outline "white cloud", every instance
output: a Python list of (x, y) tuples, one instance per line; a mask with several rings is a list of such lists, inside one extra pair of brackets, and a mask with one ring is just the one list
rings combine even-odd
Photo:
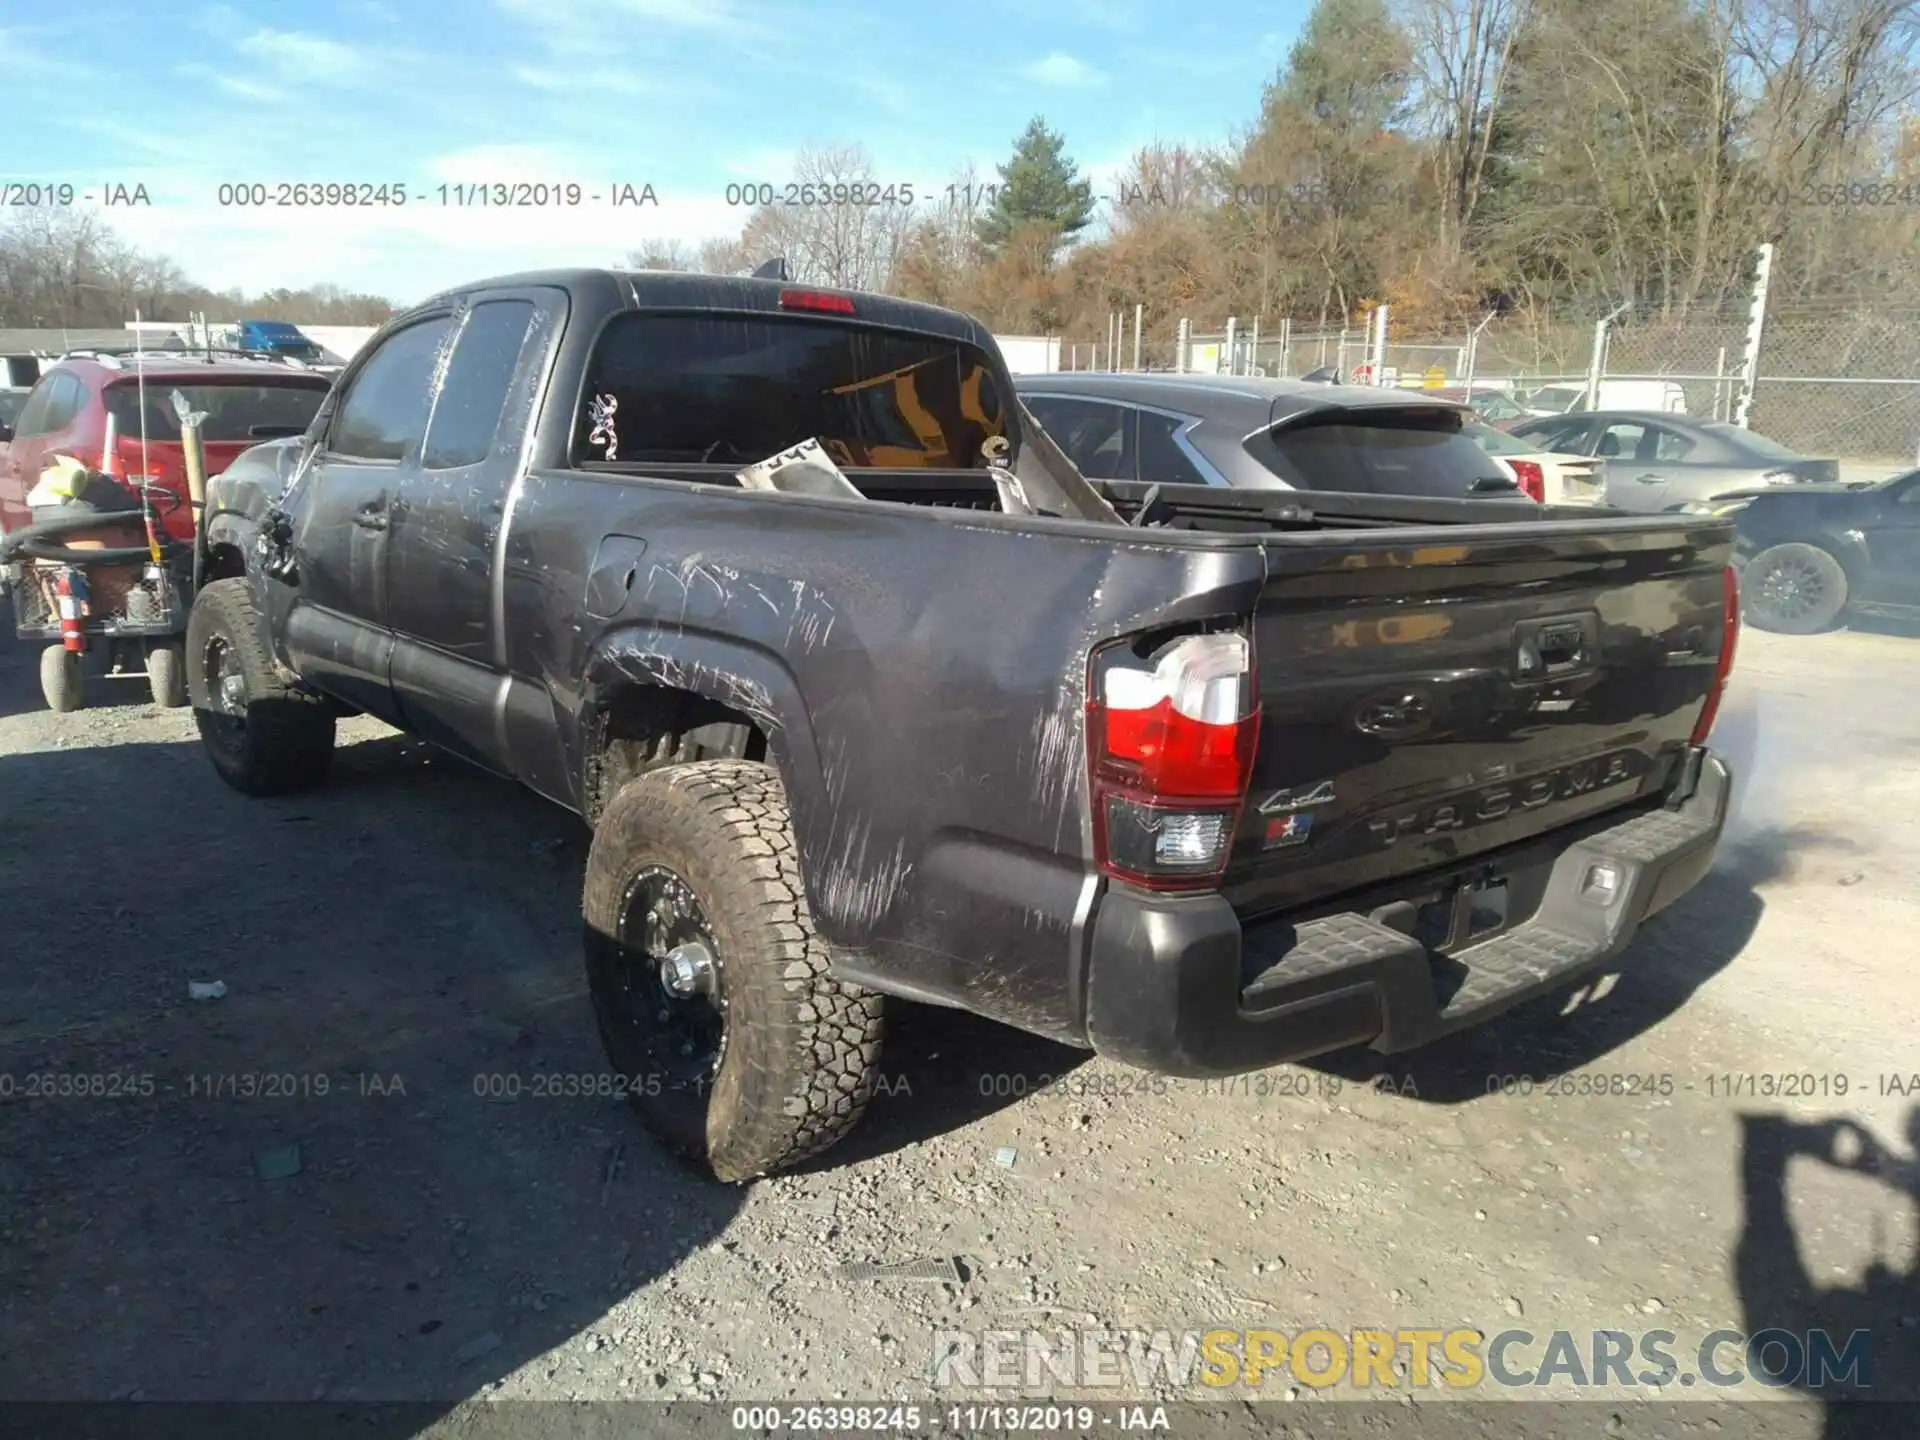
[(1022, 68), (1020, 74), (1034, 83), (1050, 86), (1082, 88), (1100, 83), (1104, 77), (1093, 67), (1078, 58), (1063, 52), (1055, 52)]
[(761, 28), (730, 0), (494, 0), (498, 10), (533, 27), (532, 41), (554, 55), (616, 57), (636, 42), (644, 41), (647, 26), (676, 31), (736, 34), (758, 33)]
[(527, 143), (474, 146), (429, 159), (424, 167), (431, 179), (449, 183), (463, 183), (583, 181), (589, 167), (578, 152), (568, 147)]
[(367, 79), (374, 68), (371, 55), (345, 43), (320, 36), (300, 32), (259, 29), (234, 41), (234, 49), (265, 65), (286, 81), (351, 85)]
[(633, 95), (644, 93), (648, 87), (637, 74), (613, 66), (519, 65), (511, 69), (512, 77), (531, 88), (562, 94), (576, 94), (588, 92)]
[[(726, 203), (722, 193), (656, 193), (657, 204), (614, 205), (606, 161), (558, 147), (525, 145), (474, 148), (437, 157), (425, 167), (436, 184), (463, 180), (579, 182), (585, 195), (579, 205), (512, 206), (442, 204), (436, 189), (413, 188), (405, 206), (220, 207), (215, 188), (199, 172), (149, 170), (138, 177), (157, 198), (152, 207), (119, 207), (99, 212), (119, 236), (145, 252), (165, 254), (195, 281), (218, 290), (238, 286), (251, 292), (327, 281), (406, 304), (453, 284), (534, 268), (614, 265), (644, 241), (677, 240), (689, 243), (739, 234), (747, 213)], [(633, 177), (637, 193), (645, 177)]]
[(247, 79), (198, 62), (178, 64), (175, 72), (183, 78), (204, 85), (210, 85), (227, 93), (249, 100), (266, 103), (283, 101), (291, 97), (283, 86)]
[(712, 31), (735, 31), (756, 28), (730, 0), (603, 0), (608, 9), (653, 23), (679, 28)]
[(905, 82), (876, 75), (853, 75), (845, 78), (848, 83), (897, 117), (925, 116), (926, 93)]
[(798, 150), (788, 147), (770, 147), (752, 151), (735, 160), (723, 162), (722, 171), (737, 180), (757, 182), (785, 181), (793, 172), (799, 158)]
[(1135, 33), (1147, 28), (1147, 0), (1071, 0), (1070, 8), (1075, 19), (1081, 23), (1097, 28), (1125, 33)]
[(15, 89), (28, 90), (38, 88), (37, 82), (78, 80), (92, 77), (97, 73), (92, 67), (61, 52), (60, 48), (40, 45), (31, 38), (36, 34), (48, 34), (49, 27), (0, 27), (0, 68), (8, 77), (8, 84)]

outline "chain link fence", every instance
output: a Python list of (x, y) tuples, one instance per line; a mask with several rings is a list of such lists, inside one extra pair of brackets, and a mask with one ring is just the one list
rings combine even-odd
[[(1545, 387), (1585, 389), (1598, 378), (1600, 408), (1680, 408), (1701, 419), (1736, 420), (1744, 387), (1752, 306), (1746, 301), (1687, 317), (1575, 315), (1514, 311), (1449, 334), (1389, 324), (1379, 383), (1409, 387), (1506, 391), (1523, 400)], [(1920, 464), (1920, 311), (1775, 305), (1764, 315), (1747, 416), (1749, 428), (1797, 451), (1884, 469)], [(1374, 379), (1364, 367), (1374, 358), (1366, 325), (1333, 328), (1262, 317), (1209, 331), (1182, 319), (1175, 343), (1147, 347), (1145, 368), (1193, 372), (1296, 377), (1333, 366), (1343, 379)], [(1111, 346), (1076, 346), (1083, 368), (1101, 367)], [(1132, 368), (1129, 344), (1119, 349), (1120, 368)]]

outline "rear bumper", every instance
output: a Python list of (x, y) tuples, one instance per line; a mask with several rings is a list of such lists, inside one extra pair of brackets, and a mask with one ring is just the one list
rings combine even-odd
[[(1627, 947), (1642, 922), (1684, 895), (1710, 868), (1732, 787), (1725, 763), (1705, 750), (1696, 750), (1675, 793), (1686, 798), (1601, 829), (1535, 844), (1496, 867), (1511, 896), (1539, 897), (1526, 918), (1442, 957), (1403, 931), (1411, 906), (1341, 912), (1295, 923), (1284, 919), (1244, 928), (1227, 902), (1217, 895), (1169, 898), (1111, 887), (1095, 913), (1087, 990), (1088, 1039), (1102, 1054), (1151, 1071), (1186, 1077), (1235, 1074), (1359, 1043), (1387, 1052), (1417, 1047), (1579, 979)], [(1593, 883), (1610, 871), (1613, 884), (1603, 891)]]

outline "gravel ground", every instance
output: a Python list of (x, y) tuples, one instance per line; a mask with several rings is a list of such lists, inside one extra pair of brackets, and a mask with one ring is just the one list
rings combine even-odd
[[(618, 1102), (591, 1094), (601, 1070), (577, 956), (578, 901), (587, 836), (573, 817), (364, 720), (344, 726), (335, 784), (299, 800), (247, 801), (217, 783), (185, 712), (153, 709), (139, 680), (96, 682), (92, 709), (59, 718), (41, 708), (29, 647), (0, 642), (0, 1399), (409, 1400), (435, 1414), (466, 1398), (930, 1399), (934, 1331), (1026, 1327), (1458, 1327), (1547, 1331), (1872, 1326), (1883, 1392), (1920, 1344), (1914, 1146), (1920, 1139), (1920, 894), (1920, 639), (1846, 632), (1803, 640), (1748, 634), (1720, 740), (1744, 776), (1734, 827), (1710, 878), (1638, 940), (1616, 982), (1572, 1009), (1544, 1003), (1413, 1057), (1336, 1056), (1229, 1087), (1158, 1081), (961, 1015), (899, 1007), (869, 1118), (852, 1140), (805, 1173), (735, 1190), (701, 1182), (661, 1156)], [(845, 1279), (842, 1263), (960, 1256), (959, 1283)], [(1906, 1165), (1865, 1174), (1832, 1135), (1848, 1119)], [(1766, 1434), (1842, 1433), (1815, 1406), (1766, 1406)], [(189, 1000), (189, 982), (218, 980), (225, 997)], [(1771, 1093), (1775, 1075), (1804, 1075), (1799, 1096)], [(1292, 1391), (1320, 1405), (1356, 1392)]]

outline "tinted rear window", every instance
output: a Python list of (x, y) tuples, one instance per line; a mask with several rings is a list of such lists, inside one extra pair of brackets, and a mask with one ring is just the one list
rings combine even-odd
[(1522, 455), (1536, 453), (1536, 447), (1488, 425), (1470, 422), (1463, 426), (1463, 433), (1473, 440), (1482, 450), (1491, 455)]
[(1699, 426), (1702, 430), (1741, 450), (1769, 459), (1801, 459), (1798, 453), (1766, 437), (1732, 424), (1721, 422), (1711, 422)]
[(1276, 430), (1248, 447), (1262, 463), (1297, 489), (1456, 497), (1473, 493), (1476, 480), (1494, 482), (1485, 489), (1495, 492), (1514, 488), (1499, 465), (1464, 433), (1424, 416), (1379, 415), (1363, 419), (1347, 416), (1335, 421), (1307, 422)]
[(574, 459), (584, 461), (750, 464), (814, 437), (843, 465), (855, 468), (974, 468), (985, 438), (1004, 433), (1005, 403), (985, 354), (952, 341), (788, 316), (732, 317), (630, 314), (613, 321), (597, 345), (574, 441)]
[[(282, 433), (289, 427), (304, 432), (328, 392), (325, 386), (286, 384), (182, 384), (151, 378), (146, 386), (146, 434), (149, 440), (179, 442), (180, 428), (174, 395), (183, 395), (189, 410), (206, 414), (201, 434), (207, 442), (252, 442), (266, 437), (252, 433), (259, 427)], [(141, 432), (139, 386), (124, 381), (105, 390), (106, 403), (119, 435), (138, 436)]]

